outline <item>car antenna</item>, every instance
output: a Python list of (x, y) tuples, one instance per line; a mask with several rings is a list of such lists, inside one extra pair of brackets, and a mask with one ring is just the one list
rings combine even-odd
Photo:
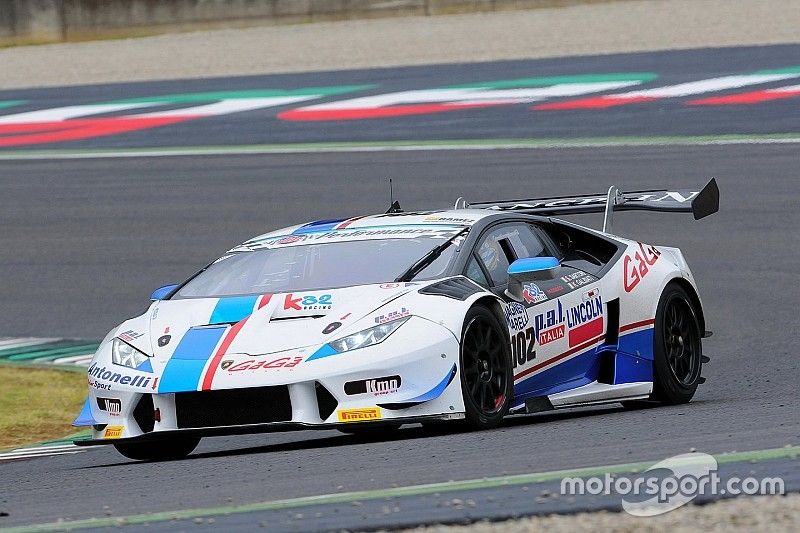
[(393, 201), (393, 187), (392, 180), (393, 179), (389, 178), (390, 192), (390, 206), (386, 213), (387, 214), (399, 213), (403, 212), (401, 207), (399, 201)]

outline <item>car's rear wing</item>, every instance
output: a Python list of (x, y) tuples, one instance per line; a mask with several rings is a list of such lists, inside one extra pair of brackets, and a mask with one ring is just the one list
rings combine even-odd
[[(690, 212), (698, 220), (717, 212), (719, 208), (719, 190), (714, 177), (700, 190), (683, 189), (665, 190), (652, 190), (621, 192), (614, 186), (610, 187), (607, 194), (583, 195), (528, 199), (461, 203), (462, 207), (481, 209), (492, 209), (504, 211), (514, 211), (545, 216), (551, 216), (605, 212), (603, 232), (611, 233), (613, 211), (639, 210), (673, 212)], [(457, 201), (456, 208), (460, 207)]]

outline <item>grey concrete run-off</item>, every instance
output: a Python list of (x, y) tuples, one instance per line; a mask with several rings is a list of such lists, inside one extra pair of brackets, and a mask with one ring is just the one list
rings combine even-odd
[(81, 0), (4, 0), (0, 5), (0, 44), (20, 44), (147, 34), (169, 31), (238, 25), (291, 23), (330, 20), (412, 15), (430, 15), (550, 7), (573, 4), (603, 2), (612, 0), (389, 0), (383, 1), (361, 0)]

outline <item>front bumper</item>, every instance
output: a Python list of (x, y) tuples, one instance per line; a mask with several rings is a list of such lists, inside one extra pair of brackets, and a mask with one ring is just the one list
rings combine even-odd
[[(129, 387), (90, 388), (88, 406), (93, 433), (93, 440), (79, 441), (80, 445), (107, 444), (166, 438), (178, 435), (210, 436), (310, 429), (330, 429), (358, 423), (381, 424), (411, 423), (427, 419), (436, 420), (462, 418), (464, 410), (457, 365), (459, 354), (459, 342), (448, 329), (418, 316), (379, 345), (305, 362), (287, 371), (219, 374), (213, 390), (163, 393), (133, 390)], [(402, 378), (397, 388), (376, 388), (368, 386), (355, 392), (347, 383), (364, 382), (390, 376)], [(109, 410), (109, 399), (115, 407)]]
[[(75, 445), (85, 447), (118, 444), (155, 442), (177, 438), (188, 437), (206, 437), (240, 435), (264, 433), (299, 431), (310, 430), (328, 430), (352, 427), (352, 423), (326, 423), (314, 424), (295, 422), (286, 422), (282, 423), (272, 423), (245, 425), (155, 431), (141, 434), (137, 436), (114, 439), (98, 438), (72, 440)], [(401, 417), (361, 423), (367, 424), (371, 427), (396, 427), (398, 423), (404, 424), (451, 421), (464, 419), (464, 412), (448, 414)]]

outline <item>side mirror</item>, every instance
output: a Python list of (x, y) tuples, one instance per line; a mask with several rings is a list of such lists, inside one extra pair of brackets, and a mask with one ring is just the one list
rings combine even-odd
[(505, 292), (508, 297), (518, 302), (525, 302), (529, 304), (535, 304), (546, 300), (547, 296), (534, 282), (557, 278), (560, 268), (560, 262), (554, 257), (535, 257), (516, 260), (509, 266), (507, 272), (509, 276), (508, 288)]
[(170, 285), (165, 285), (158, 288), (153, 291), (150, 297), (150, 301), (157, 301), (162, 300), (168, 296), (174, 289), (178, 287), (178, 284), (168, 284)]

